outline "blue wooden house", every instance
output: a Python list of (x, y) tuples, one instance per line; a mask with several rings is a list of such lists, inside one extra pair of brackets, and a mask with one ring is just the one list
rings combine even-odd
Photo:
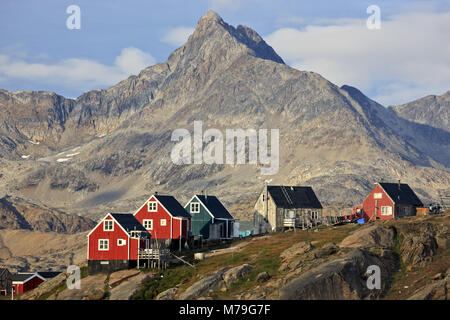
[(204, 239), (231, 239), (234, 235), (234, 226), (235, 220), (229, 212), (216, 196), (206, 195), (194, 195), (190, 201), (186, 204), (184, 208), (191, 216), (191, 231), (194, 237), (201, 237)]

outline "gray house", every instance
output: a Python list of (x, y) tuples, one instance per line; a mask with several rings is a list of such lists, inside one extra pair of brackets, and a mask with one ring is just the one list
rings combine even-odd
[(322, 222), (322, 211), (323, 207), (311, 187), (295, 186), (266, 186), (258, 198), (254, 208), (254, 219), (255, 233), (260, 233), (280, 231), (286, 228), (309, 228)]
[(12, 276), (8, 269), (4, 268), (0, 268), (0, 295), (9, 295), (11, 294), (12, 286)]

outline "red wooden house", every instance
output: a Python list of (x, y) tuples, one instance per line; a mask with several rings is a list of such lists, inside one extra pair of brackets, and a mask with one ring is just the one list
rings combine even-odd
[(12, 284), (14, 295), (19, 295), (35, 288), (45, 281), (46, 279), (36, 273), (18, 273), (12, 275)]
[(365, 221), (384, 220), (416, 215), (416, 207), (423, 207), (422, 203), (411, 188), (407, 184), (397, 183), (377, 183), (371, 192), (364, 201), (362, 206), (354, 208), (355, 213), (363, 217), (367, 220)]
[(100, 272), (113, 272), (119, 270), (132, 268), (137, 266), (138, 255), (140, 250), (149, 248), (150, 235), (137, 219), (131, 214), (125, 214), (109, 213), (103, 218), (91, 232), (87, 235), (88, 239), (87, 255), (88, 263), (88, 274), (94, 274)]
[(191, 228), (191, 216), (173, 196), (154, 194), (133, 214), (136, 218), (152, 236), (152, 241), (156, 245), (163, 246), (167, 248), (171, 247), (174, 249), (185, 245), (186, 241), (189, 237)]

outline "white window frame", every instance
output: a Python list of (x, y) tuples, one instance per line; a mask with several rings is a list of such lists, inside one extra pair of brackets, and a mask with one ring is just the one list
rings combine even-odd
[(382, 199), (382, 193), (381, 192), (379, 193), (374, 193), (374, 199)]
[(160, 222), (160, 226), (167, 226), (167, 220), (165, 219), (161, 219)]
[[(200, 203), (196, 202), (192, 202), (190, 205), (190, 212), (193, 213), (200, 213)], [(196, 209), (198, 210), (194, 210), (194, 207), (198, 208)]]
[[(108, 220), (104, 220), (103, 225), (103, 231), (114, 231), (114, 221), (111, 219), (106, 219)], [(107, 228), (107, 223), (111, 223), (111, 228)]]
[[(109, 251), (109, 239), (99, 239), (98, 242), (98, 250), (101, 251)], [(101, 244), (103, 241), (103, 247)]]
[[(146, 230), (153, 230), (153, 219), (144, 219), (143, 221), (143, 225)], [(150, 223), (150, 227), (147, 227), (147, 223)]]
[(157, 212), (157, 201), (149, 201), (147, 205), (148, 207), (148, 212)]
[(311, 218), (314, 220), (318, 220), (318, 218), (319, 216), (317, 211), (312, 211), (311, 214)]
[(126, 244), (126, 240), (124, 239), (117, 239), (117, 246), (125, 246)]
[(392, 215), (392, 206), (382, 206), (381, 209), (381, 215), (384, 216), (388, 216)]

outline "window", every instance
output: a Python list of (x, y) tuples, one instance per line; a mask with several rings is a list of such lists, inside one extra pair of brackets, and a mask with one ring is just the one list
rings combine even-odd
[(318, 212), (314, 211), (312, 211), (311, 216), (311, 217), (313, 220), (317, 220), (318, 218)]
[(114, 229), (114, 225), (113, 220), (105, 220), (104, 223), (104, 231), (113, 231)]
[(126, 244), (126, 240), (124, 239), (117, 239), (117, 246), (125, 246)]
[(107, 239), (99, 239), (99, 246), (98, 244), (99, 251), (108, 251), (109, 249), (109, 240)]
[(382, 193), (374, 193), (374, 199), (382, 199)]
[(162, 226), (166, 226), (167, 224), (167, 223), (166, 219), (161, 219), (160, 222), (161, 227)]
[(190, 209), (191, 213), (200, 213), (200, 204), (198, 203), (191, 203), (190, 205)]
[(392, 207), (390, 206), (382, 206), (381, 209), (381, 214), (384, 215), (392, 215)]
[(143, 222), (144, 228), (147, 229), (152, 230), (153, 228), (153, 220), (151, 219), (144, 219)]
[(155, 201), (149, 201), (148, 204), (148, 211), (151, 212), (156, 212), (157, 210), (157, 202)]

